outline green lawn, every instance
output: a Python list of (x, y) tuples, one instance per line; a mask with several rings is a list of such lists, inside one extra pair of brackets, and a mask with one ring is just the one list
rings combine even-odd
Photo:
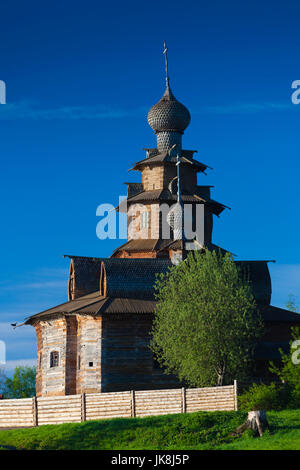
[(201, 412), (197, 413), (144, 418), (92, 421), (76, 424), (50, 425), (27, 429), (0, 431), (0, 447), (9, 446), (18, 449), (44, 449), (57, 450), (80, 449), (141, 450), (152, 449), (156, 450), (231, 449), (268, 449), (272, 450), (281, 449), (295, 449), (300, 450), (300, 410), (289, 410), (285, 411), (267, 413), (270, 425), (270, 432), (266, 432), (262, 438), (253, 438), (248, 431), (241, 437), (232, 437), (231, 433), (246, 419), (246, 412)]

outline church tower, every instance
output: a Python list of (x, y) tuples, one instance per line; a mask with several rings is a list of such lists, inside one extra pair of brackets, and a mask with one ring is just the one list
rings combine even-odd
[(136, 163), (131, 170), (140, 171), (142, 178), (142, 183), (126, 183), (128, 187), (126, 203), (122, 203), (117, 209), (127, 213), (128, 219), (128, 242), (121, 246), (113, 253), (112, 257), (125, 258), (129, 257), (142, 258), (148, 257), (172, 259), (178, 255), (182, 257), (183, 253), (190, 249), (212, 249), (216, 248), (212, 241), (213, 215), (218, 215), (225, 209), (224, 205), (211, 199), (211, 186), (198, 185), (197, 180), (198, 173), (203, 174), (208, 167), (194, 158), (195, 150), (185, 150), (182, 146), (182, 137), (191, 120), (190, 111), (176, 99), (170, 87), (168, 71), (167, 49), (165, 44), (164, 50), (166, 65), (166, 89), (161, 99), (148, 111), (148, 123), (156, 135), (156, 148), (145, 148), (146, 158)]

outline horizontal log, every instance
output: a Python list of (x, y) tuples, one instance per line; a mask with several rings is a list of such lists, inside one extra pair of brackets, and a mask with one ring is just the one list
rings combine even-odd
[(87, 404), (86, 402), (86, 409), (89, 410), (101, 408), (106, 409), (119, 408), (123, 409), (126, 408), (131, 407), (131, 400), (129, 403), (129, 401), (125, 403), (118, 403), (118, 402), (110, 404), (106, 403), (101, 403)]
[(77, 423), (81, 422), (81, 420), (75, 419), (70, 418), (70, 419), (59, 420), (55, 419), (39, 420), (39, 425), (56, 424), (73, 423)]
[(212, 401), (233, 400), (234, 398), (233, 396), (229, 397), (225, 396), (226, 397), (211, 397), (207, 396), (209, 397), (192, 397), (187, 398), (186, 396), (186, 401), (192, 403), (206, 401)]
[(147, 392), (143, 391), (136, 391), (134, 392), (138, 394), (141, 396), (145, 395), (148, 396), (169, 396), (171, 395), (176, 396), (181, 394), (181, 390), (175, 390), (171, 389), (167, 391), (159, 390), (154, 391), (152, 390), (148, 390)]
[(38, 412), (39, 416), (43, 416), (49, 413), (55, 414), (58, 416), (66, 414), (76, 414), (80, 415), (81, 413), (81, 408), (78, 408), (74, 409), (69, 409), (63, 410), (50, 409), (38, 410)]
[(20, 411), (21, 412), (30, 412), (31, 409), (32, 411), (32, 406), (28, 407), (29, 406), (25, 407), (13, 407), (9, 408), (5, 407), (6, 408), (0, 408), (0, 413), (5, 413), (7, 414)]
[(129, 410), (111, 410), (101, 411), (99, 412), (95, 411), (87, 413), (86, 414), (87, 417), (96, 416), (106, 416), (113, 415), (117, 417), (117, 416), (124, 415), (131, 415), (131, 409), (127, 409)]
[(32, 398), (25, 398), (23, 399), (1, 399), (0, 405), (2, 406), (6, 405), (10, 405), (16, 403), (23, 403), (23, 404), (27, 403), (27, 404), (32, 402)]
[(75, 405), (74, 404), (63, 406), (57, 406), (53, 405), (45, 406), (47, 405), (42, 406), (38, 406), (38, 410), (44, 410), (51, 409), (56, 410), (59, 412), (60, 410), (69, 409), (80, 409), (81, 405), (81, 403), (79, 403)]
[(55, 418), (60, 419), (69, 417), (76, 418), (81, 418), (81, 413), (76, 412), (70, 413), (71, 412), (60, 413), (50, 412), (52, 411), (45, 413), (38, 413), (38, 420), (47, 418), (47, 417), (51, 418)]
[(86, 398), (86, 402), (89, 403), (100, 403), (98, 402), (107, 403), (114, 403), (118, 402), (122, 403), (123, 402), (125, 403), (130, 401), (131, 397), (132, 396), (129, 396), (123, 399), (106, 399), (101, 397), (92, 400), (87, 397)]
[(189, 395), (198, 395), (200, 396), (214, 394), (212, 395), (217, 395), (217, 396), (225, 394), (232, 394), (234, 393), (233, 390), (227, 390), (223, 391), (222, 389), (220, 392), (220, 390), (198, 391), (191, 390), (187, 389), (186, 392)]
[(186, 401), (187, 404), (191, 404), (191, 405), (195, 404), (210, 403), (229, 403), (234, 402), (234, 399), (232, 397), (231, 399), (213, 400), (208, 400), (210, 399), (204, 400), (198, 400), (190, 401)]
[(41, 401), (37, 400), (38, 406), (43, 406), (54, 405), (58, 407), (63, 406), (70, 405), (74, 404), (75, 405), (81, 402), (80, 398), (75, 399), (77, 400), (73, 400), (67, 401), (69, 400), (61, 401), (56, 401), (50, 400), (39, 402)]
[(180, 402), (182, 397), (181, 396), (176, 398), (173, 397), (169, 399), (165, 399), (165, 398), (160, 399), (154, 398), (156, 399), (146, 398), (136, 397), (136, 402), (139, 403), (143, 404), (144, 403), (176, 403)]
[(68, 396), (63, 397), (59, 397), (59, 399), (55, 399), (55, 397), (51, 397), (51, 396), (44, 399), (40, 398), (37, 399), (38, 402), (42, 404), (45, 403), (52, 401), (51, 402), (59, 403), (68, 402), (75, 402), (79, 400), (80, 400), (80, 395), (70, 398), (66, 397)]
[(31, 403), (27, 405), (20, 405), (4, 406), (0, 406), (0, 411), (4, 411), (9, 412), (15, 409), (31, 409), (32, 405), (32, 403)]
[(148, 409), (144, 409), (146, 410), (142, 410), (136, 411), (136, 416), (147, 415), (151, 415), (168, 414), (179, 414), (181, 413), (181, 409), (172, 409), (168, 410), (162, 409), (153, 409), (155, 410)]
[(166, 389), (148, 390), (138, 390), (135, 392), (141, 394), (145, 394), (154, 393), (152, 394), (159, 393), (170, 393), (181, 392), (181, 388), (175, 388), (173, 389)]
[(27, 414), (21, 413), (19, 414), (17, 413), (9, 415), (0, 415), (0, 421), (3, 420), (8, 419), (12, 419), (17, 417), (21, 419), (30, 419), (33, 415), (32, 411), (31, 413), (25, 413)]
[(224, 396), (226, 397), (200, 397), (186, 398), (186, 401), (192, 403), (196, 402), (209, 401), (223, 401), (234, 400), (234, 397), (228, 397)]
[(222, 404), (210, 403), (206, 403), (208, 404), (205, 404), (189, 406), (186, 407), (186, 411), (188, 412), (191, 410), (200, 410), (209, 407), (215, 407), (217, 406), (221, 408), (225, 408), (229, 407), (232, 408), (234, 407), (234, 403)]
[(210, 408), (228, 409), (234, 409), (234, 405), (233, 404), (225, 405), (220, 405), (210, 404), (208, 405), (199, 406), (191, 407), (187, 407), (186, 410), (187, 413), (191, 412), (204, 410)]
[(136, 410), (151, 409), (181, 409), (181, 403), (175, 403), (167, 405), (157, 403), (155, 404), (145, 404), (142, 406), (136, 406)]
[(108, 419), (119, 418), (130, 418), (131, 416), (132, 415), (124, 414), (120, 414), (116, 415), (109, 415), (97, 416), (93, 417), (91, 416), (86, 418), (87, 421), (98, 420)]
[(164, 411), (158, 411), (154, 412), (148, 412), (136, 413), (136, 417), (141, 417), (154, 416), (158, 416), (172, 414), (180, 414), (180, 412), (176, 411), (171, 411), (167, 413)]
[(129, 399), (127, 398), (131, 396), (131, 393), (125, 394), (119, 395), (121, 396), (116, 395), (100, 394), (92, 395), (94, 394), (88, 394), (87, 392), (86, 397), (86, 398), (90, 400), (94, 400), (101, 399), (109, 401), (112, 400), (116, 400), (121, 399), (119, 400), (125, 399)]
[(97, 396), (101, 397), (118, 396), (124, 396), (129, 395), (129, 397), (131, 393), (130, 391), (126, 391), (124, 392), (114, 392), (96, 393), (91, 393), (87, 394), (87, 397), (92, 397)]
[(7, 427), (22, 426), (26, 425), (27, 426), (32, 426), (33, 424), (33, 420), (9, 420), (5, 421), (1, 421), (0, 427)]

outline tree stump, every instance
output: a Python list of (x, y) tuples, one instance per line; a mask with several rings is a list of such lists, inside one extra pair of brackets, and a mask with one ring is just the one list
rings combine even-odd
[(246, 429), (252, 429), (256, 435), (262, 436), (265, 429), (269, 428), (269, 425), (267, 419), (266, 412), (263, 410), (260, 410), (256, 411), (252, 411), (248, 412), (248, 417), (246, 421), (240, 426), (237, 429), (235, 434), (239, 434), (243, 433)]

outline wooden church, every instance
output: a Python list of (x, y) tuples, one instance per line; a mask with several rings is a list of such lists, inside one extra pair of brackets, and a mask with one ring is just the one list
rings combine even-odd
[[(166, 272), (173, 263), (183, 262), (187, 249), (212, 250), (221, 249), (212, 242), (213, 219), (225, 210), (226, 206), (212, 199), (210, 186), (198, 185), (197, 178), (209, 167), (195, 158), (196, 150), (186, 150), (182, 148), (182, 136), (190, 121), (190, 114), (187, 108), (176, 99), (171, 90), (167, 71), (166, 76), (166, 89), (161, 99), (148, 112), (148, 123), (156, 134), (157, 144), (155, 148), (147, 148), (145, 158), (135, 164), (132, 169), (141, 173), (141, 183), (127, 183), (127, 201), (128, 226), (133, 227), (128, 236), (128, 241), (113, 252), (109, 258), (67, 256), (70, 260), (68, 291), (68, 302), (27, 318), (25, 323), (34, 326), (37, 336), (37, 396), (66, 395), (84, 393), (169, 388), (181, 386), (174, 376), (164, 374), (155, 361), (149, 348), (149, 335), (156, 303), (153, 288), (156, 274)], [(238, 261), (252, 281), (253, 292), (265, 323), (266, 333), (256, 350), (256, 367), (252, 375), (263, 377), (266, 373), (268, 360), (279, 358), (278, 347), (287, 347), (291, 326), (300, 325), (300, 315), (270, 305), (271, 297), (271, 282), (267, 261)], [(189, 239), (177, 235), (173, 216), (162, 214), (160, 208), (163, 203), (170, 208), (180, 202), (182, 208), (189, 207), (193, 223), (197, 209), (201, 208), (203, 216), (202, 240), (195, 236)], [(167, 218), (170, 229), (170, 236), (166, 238), (162, 232)]]

